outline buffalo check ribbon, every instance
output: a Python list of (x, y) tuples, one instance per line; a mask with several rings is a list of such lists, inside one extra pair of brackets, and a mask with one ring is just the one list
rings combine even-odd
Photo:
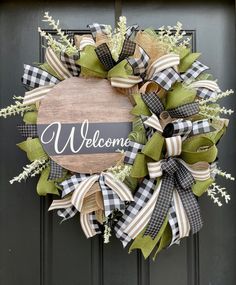
[[(61, 183), (62, 188), (63, 186), (62, 195), (63, 199), (59, 200), (54, 200), (50, 206), (49, 210), (59, 209), (58, 215), (64, 218), (62, 219), (64, 220), (68, 219), (74, 216), (77, 212), (81, 212), (85, 197), (95, 183), (98, 181), (102, 192), (105, 214), (109, 215), (113, 210), (118, 208), (121, 211), (123, 211), (125, 207), (124, 201), (133, 201), (133, 197), (128, 187), (122, 182), (116, 179), (113, 174), (109, 173), (101, 173), (101, 175), (96, 175), (78, 174), (74, 175), (69, 179)], [(88, 216), (84, 216), (83, 211), (81, 218), (83, 223), (82, 227), (85, 232), (86, 236), (90, 237), (91, 227), (88, 227)]]
[(47, 72), (37, 67), (35, 67), (30, 65), (24, 64), (24, 73), (22, 77), (22, 83), (26, 86), (30, 88), (36, 88), (40, 86), (50, 85), (54, 85), (60, 82), (61, 81)]
[(124, 163), (129, 164), (133, 164), (137, 154), (139, 152), (143, 149), (144, 145), (133, 141), (129, 141), (129, 145), (125, 153), (124, 162)]
[(126, 227), (128, 226), (141, 210), (145, 206), (152, 196), (154, 191), (154, 189), (156, 186), (156, 181), (157, 180), (146, 177), (142, 182), (134, 195), (134, 200), (129, 204), (124, 213), (119, 220), (115, 226), (114, 229), (116, 236), (122, 243), (124, 247), (130, 242), (131, 238), (125, 231)]
[(180, 81), (181, 79), (180, 75), (179, 74), (176, 69), (176, 66), (178, 66), (180, 62), (180, 58), (178, 54), (170, 53), (159, 58), (153, 62), (147, 72), (146, 79), (152, 81), (156, 82), (159, 85), (166, 90), (169, 90), (176, 81)]
[(128, 61), (133, 70), (133, 74), (136, 75), (141, 75), (145, 73), (148, 66), (149, 58), (148, 54), (145, 52), (143, 48), (139, 47), (140, 56), (138, 58), (132, 57), (128, 58)]
[(92, 23), (94, 24), (90, 24), (86, 26), (90, 29), (93, 39), (96, 40), (97, 33), (98, 34), (102, 34), (107, 35), (109, 32), (109, 27), (110, 29), (109, 25), (102, 24), (96, 23)]
[(201, 99), (214, 99), (221, 90), (216, 82), (211, 80), (199, 80), (194, 82), (189, 85), (190, 88), (195, 88), (197, 92), (197, 96)]
[(60, 59), (64, 66), (67, 68), (71, 75), (76, 77), (79, 76), (80, 72), (80, 67), (76, 62), (79, 58), (79, 53), (71, 55), (69, 55), (65, 52), (63, 50), (60, 55)]
[[(190, 171), (178, 160), (173, 158), (168, 158), (168, 159), (160, 161), (160, 166), (157, 175), (162, 176), (162, 182), (157, 200), (153, 211), (147, 227), (145, 231), (144, 235), (149, 235), (154, 239), (159, 231), (168, 213), (173, 196), (174, 189), (176, 189), (180, 197), (184, 207), (191, 227), (191, 231), (193, 234), (199, 231), (202, 226), (202, 221), (198, 204), (196, 199), (191, 189), (192, 185), (194, 182), (194, 178)], [(149, 164), (148, 168), (152, 168), (152, 165)]]
[(183, 81), (190, 81), (197, 78), (201, 73), (209, 69), (209, 67), (201, 63), (200, 61), (196, 60), (192, 65), (185, 73), (181, 74), (181, 77)]

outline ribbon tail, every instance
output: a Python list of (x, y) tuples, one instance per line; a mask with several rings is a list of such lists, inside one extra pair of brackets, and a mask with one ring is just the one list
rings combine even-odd
[(154, 239), (160, 230), (168, 214), (169, 208), (170, 208), (170, 204), (172, 200), (174, 187), (174, 177), (169, 175), (165, 173), (164, 172), (162, 180), (162, 184), (155, 207), (150, 220), (146, 229), (144, 233), (144, 235), (149, 235)]
[(200, 212), (200, 209), (197, 200), (192, 191), (191, 188), (185, 189), (184, 189), (179, 185), (177, 183), (176, 188), (180, 197), (188, 218), (191, 229), (191, 233), (194, 234), (196, 233), (202, 228), (203, 224)]
[(82, 229), (83, 230), (86, 237), (89, 238), (94, 236), (99, 233), (101, 233), (99, 225), (97, 221), (94, 213), (85, 214), (81, 213), (80, 216), (80, 221)]

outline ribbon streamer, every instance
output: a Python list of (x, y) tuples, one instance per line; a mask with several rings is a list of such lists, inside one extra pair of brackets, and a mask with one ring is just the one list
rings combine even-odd
[(48, 48), (46, 49), (45, 58), (47, 62), (53, 70), (57, 73), (60, 78), (64, 79), (72, 77), (71, 73), (69, 71), (64, 65), (60, 59), (59, 59), (55, 53), (51, 48)]
[(149, 201), (153, 194), (156, 183), (155, 179), (144, 178), (140, 186), (134, 195), (134, 201), (131, 201), (131, 202), (127, 208), (124, 213), (115, 226), (114, 230), (116, 234), (116, 237), (119, 238), (123, 245), (125, 247), (131, 239), (128, 235), (124, 232), (126, 228), (132, 221), (137, 215), (140, 211), (147, 203)]
[[(109, 173), (103, 173), (100, 175), (93, 175), (91, 176), (82, 174), (73, 176), (68, 180), (61, 183), (63, 189), (62, 193), (62, 197), (67, 196), (63, 199), (59, 200), (54, 200), (50, 206), (49, 210), (60, 209), (65, 209), (60, 211), (60, 216), (63, 216), (64, 220), (68, 218), (71, 218), (70, 214), (71, 212), (73, 217), (77, 211), (82, 212), (83, 203), (87, 194), (95, 182), (99, 182), (100, 187), (103, 195), (103, 199), (105, 212), (106, 215), (109, 215), (115, 208), (123, 211), (125, 207), (124, 201), (133, 201), (132, 195), (128, 187), (122, 182), (116, 179), (113, 174)], [(83, 217), (82, 221), (84, 225), (83, 229), (87, 229), (88, 234), (88, 227), (85, 227), (89, 217)]]
[(202, 222), (200, 214), (200, 210), (195, 197), (192, 192), (191, 187), (194, 182), (194, 179), (190, 171), (182, 164), (178, 160), (171, 158), (166, 159), (161, 162), (161, 168), (163, 172), (162, 179), (162, 184), (158, 198), (153, 212), (147, 228), (145, 231), (144, 235), (150, 235), (154, 239), (159, 231), (163, 223), (169, 209), (170, 205), (173, 195), (174, 187), (178, 191), (188, 217), (191, 228), (192, 233), (198, 232), (202, 226)]
[(28, 105), (33, 104), (37, 102), (39, 102), (46, 96), (49, 91), (51, 91), (54, 86), (55, 85), (45, 85), (47, 86), (38, 87), (30, 91), (25, 92), (25, 95), (23, 101), (23, 105)]
[(31, 66), (26, 64), (24, 64), (24, 73), (22, 79), (22, 83), (27, 86), (32, 88), (36, 88), (40, 86), (51, 85), (58, 84), (60, 81), (58, 79), (47, 72), (43, 70), (36, 67)]

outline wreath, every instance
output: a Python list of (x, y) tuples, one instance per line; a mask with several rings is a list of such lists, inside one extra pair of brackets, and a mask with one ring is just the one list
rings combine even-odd
[(57, 22), (46, 12), (43, 20), (55, 31), (54, 35), (39, 28), (45, 50), (45, 62), (32, 66), (25, 63), (22, 82), (26, 89), (24, 97), (14, 97), (15, 103), (0, 110), (1, 117), (19, 114), (23, 117), (23, 124), (18, 125), (18, 130), (25, 140), (17, 145), (27, 156), (30, 162), (19, 175), (10, 180), (11, 184), (38, 175), (37, 191), (39, 195), (53, 194), (58, 196), (51, 204), (49, 211), (56, 210), (62, 221), (78, 216), (87, 239), (101, 233), (104, 238), (104, 243), (108, 243), (113, 232), (125, 247), (132, 241), (130, 250), (140, 249), (146, 259), (152, 252), (154, 258), (163, 249), (179, 243), (185, 237), (198, 232), (203, 223), (197, 198), (205, 193), (219, 206), (230, 201), (230, 196), (223, 188), (215, 183), (216, 175), (221, 175), (227, 179), (234, 180), (232, 176), (219, 168), (217, 145), (227, 128), (229, 120), (221, 116), (230, 115), (233, 111), (221, 106), (218, 101), (234, 92), (232, 90), (222, 91), (211, 74), (207, 73), (208, 67), (199, 61), (200, 53), (191, 52), (191, 40), (182, 29), (182, 24), (178, 22), (175, 26), (161, 27), (157, 32), (152, 29), (138, 30), (138, 25), (127, 26), (125, 16), (120, 18), (114, 31), (109, 25), (95, 23), (89, 26), (91, 33), (83, 35), (63, 33)]

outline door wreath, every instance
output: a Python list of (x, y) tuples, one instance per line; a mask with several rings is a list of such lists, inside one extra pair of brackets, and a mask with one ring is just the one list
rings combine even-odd
[(87, 239), (101, 233), (106, 244), (113, 232), (125, 247), (131, 242), (130, 250), (140, 249), (146, 259), (153, 252), (153, 259), (163, 249), (179, 243), (185, 237), (198, 232), (203, 224), (197, 197), (206, 193), (218, 206), (222, 206), (222, 201), (229, 202), (230, 196), (223, 188), (215, 183), (216, 175), (221, 175), (227, 179), (234, 180), (231, 175), (221, 170), (218, 165), (218, 151), (216, 146), (226, 130), (229, 122), (224, 116), (234, 112), (220, 105), (219, 100), (232, 94), (232, 90), (222, 91), (211, 74), (207, 73), (208, 67), (199, 61), (200, 53), (191, 52), (190, 44), (191, 40), (182, 29), (182, 24), (178, 22), (174, 27), (161, 27), (157, 32), (152, 29), (139, 30), (138, 25), (127, 26), (125, 16), (120, 18), (114, 31), (109, 25), (95, 23), (89, 26), (90, 33), (83, 35), (72, 35), (64, 33), (57, 22), (46, 12), (43, 20), (56, 31), (56, 38), (39, 28), (39, 33), (46, 43), (44, 63), (33, 65), (25, 64), (22, 82), (26, 89), (24, 97), (14, 97), (15, 103), (0, 110), (0, 116), (5, 118), (9, 116), (18, 114), (23, 117), (23, 124), (16, 126), (25, 140), (16, 145), (26, 153), (30, 163), (24, 167), (22, 173), (10, 180), (11, 184), (38, 175), (37, 191), (39, 195), (53, 194), (58, 196), (52, 203), (48, 211), (57, 210), (57, 214), (65, 221), (73, 217), (79, 217), (82, 228)]

